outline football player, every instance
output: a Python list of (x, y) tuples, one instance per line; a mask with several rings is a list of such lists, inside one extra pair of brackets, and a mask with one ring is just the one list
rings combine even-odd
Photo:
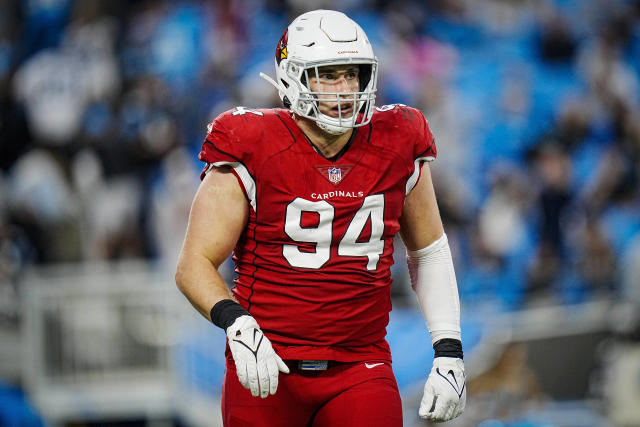
[[(437, 155), (435, 140), (421, 111), (402, 105), (374, 106), (379, 65), (362, 27), (340, 12), (319, 9), (299, 16), (286, 29), (275, 50), (276, 80), (264, 76), (278, 91), (286, 109), (255, 109), (239, 107), (221, 114), (210, 124), (199, 158), (206, 163), (194, 201), (176, 275), (177, 285), (199, 312), (227, 332), (226, 371), (222, 394), (222, 410), (225, 426), (402, 426), (402, 410), (398, 388), (392, 371), (390, 350), (385, 338), (391, 303), (390, 293), (393, 238), (399, 232), (406, 246), (411, 282), (430, 332), (435, 354), (418, 415), (433, 421), (449, 421), (464, 410), (466, 395), (457, 285), (450, 250), (439, 214), (428, 165)], [(231, 293), (217, 269), (232, 252), (237, 278)]]

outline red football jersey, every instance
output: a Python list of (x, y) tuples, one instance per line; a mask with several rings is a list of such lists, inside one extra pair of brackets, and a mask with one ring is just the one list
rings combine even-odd
[(393, 240), (398, 230), (405, 197), (417, 182), (422, 162), (433, 160), (437, 154), (433, 136), (422, 113), (404, 105), (377, 107), (369, 125), (357, 128), (347, 146), (335, 158), (327, 159), (317, 151), (296, 124), (286, 109), (255, 110), (240, 107), (222, 114), (211, 123), (199, 157), (206, 165), (203, 176), (211, 165), (232, 167), (251, 205), (248, 223), (233, 252), (236, 269), (234, 296), (255, 318), (282, 359), (322, 359), (343, 361), (390, 360), (390, 351), (385, 339), (388, 314), (391, 309), (390, 287), (392, 282), (390, 268), (393, 262)]

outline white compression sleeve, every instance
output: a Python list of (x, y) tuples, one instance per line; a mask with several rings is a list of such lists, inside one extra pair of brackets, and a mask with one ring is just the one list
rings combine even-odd
[(444, 338), (461, 339), (460, 316), (460, 305), (458, 291), (451, 253), (446, 234), (443, 234), (440, 238), (427, 247), (414, 251), (407, 250), (407, 262), (412, 286), (417, 296), (418, 302), (430, 332), (432, 343)]

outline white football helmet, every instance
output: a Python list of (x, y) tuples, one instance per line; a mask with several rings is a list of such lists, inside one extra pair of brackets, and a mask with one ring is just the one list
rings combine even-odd
[[(359, 25), (341, 12), (326, 10), (316, 10), (299, 15), (284, 32), (276, 48), (275, 66), (276, 70), (276, 81), (262, 73), (259, 74), (276, 87), (285, 106), (298, 115), (315, 121), (320, 128), (331, 134), (341, 134), (352, 128), (368, 124), (373, 113), (378, 73), (377, 61), (367, 36)], [(358, 92), (339, 92), (311, 91), (308, 83), (310, 76), (318, 78), (318, 68), (330, 65), (347, 65), (358, 64), (360, 88)], [(331, 117), (320, 112), (318, 101), (338, 103), (338, 117)], [(343, 104), (352, 102), (351, 114), (342, 114)]]

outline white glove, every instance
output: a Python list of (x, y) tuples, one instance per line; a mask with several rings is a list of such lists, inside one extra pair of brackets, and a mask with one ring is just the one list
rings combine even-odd
[(237, 318), (232, 325), (226, 329), (229, 346), (236, 366), (237, 375), (240, 382), (244, 387), (250, 390), (253, 396), (259, 396), (264, 399), (270, 394), (275, 394), (277, 389), (279, 372), (289, 373), (289, 369), (279, 356), (275, 353), (270, 342), (260, 329), (255, 319), (247, 314)]
[(424, 388), (424, 393), (419, 410), (419, 417), (436, 422), (448, 421), (457, 417), (464, 411), (466, 403), (466, 389), (465, 380), (464, 363), (462, 359), (449, 357), (437, 357), (434, 360), (432, 369)]

